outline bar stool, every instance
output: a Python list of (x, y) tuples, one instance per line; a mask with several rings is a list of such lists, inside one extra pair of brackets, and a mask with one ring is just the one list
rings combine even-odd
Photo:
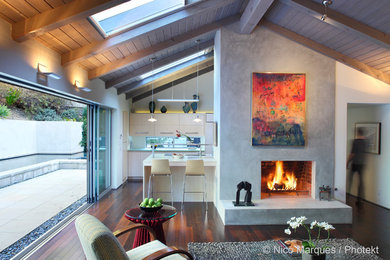
[[(206, 207), (206, 212), (208, 208), (207, 203), (207, 197), (206, 182), (206, 178), (204, 170), (204, 161), (202, 160), (187, 160), (186, 164), (186, 168), (184, 176), (183, 185), (183, 196), (181, 208), (183, 209), (184, 201), (185, 197), (185, 193), (203, 193), (203, 203), (205, 203)], [(202, 191), (187, 191), (185, 190), (186, 186), (186, 178), (189, 176), (198, 176), (203, 177), (204, 190)]]
[[(172, 186), (173, 188), (172, 181), (172, 176), (169, 164), (169, 160), (167, 159), (154, 159), (152, 160), (151, 173), (149, 179), (148, 194), (149, 198), (153, 197), (153, 193), (171, 193), (171, 203), (173, 207), (173, 197)], [(154, 192), (153, 189), (152, 177), (160, 177), (163, 176), (169, 176), (170, 178), (170, 191), (158, 191)]]

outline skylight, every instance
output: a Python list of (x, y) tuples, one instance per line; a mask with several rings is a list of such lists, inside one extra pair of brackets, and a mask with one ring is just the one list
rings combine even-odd
[(103, 11), (91, 16), (90, 18), (106, 37), (110, 35), (134, 26), (146, 21), (167, 13), (179, 8), (185, 5), (185, 0), (132, 0), (119, 5)]
[(142, 80), (149, 77), (171, 68), (177, 66), (186, 62), (194, 59), (206, 54), (207, 50), (203, 50), (196, 53), (181, 59), (174, 62), (168, 64), (159, 68), (157, 68), (140, 76), (139, 77), (140, 80)]

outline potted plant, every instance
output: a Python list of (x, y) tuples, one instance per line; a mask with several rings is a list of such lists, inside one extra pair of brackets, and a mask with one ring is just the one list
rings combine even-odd
[[(308, 233), (308, 240), (302, 242), (303, 249), (302, 252), (302, 259), (307, 260), (312, 259), (321, 260), (325, 260), (326, 256), (327, 248), (327, 244), (329, 240), (330, 236), (330, 230), (335, 229), (334, 227), (326, 222), (319, 222), (316, 220), (311, 223), (310, 227), (304, 223), (307, 219), (304, 215), (300, 217), (293, 217), (286, 223), (290, 226), (283, 231), (290, 236), (292, 232), (291, 232), (290, 228), (294, 230), (294, 233), (301, 225)], [(328, 234), (327, 238), (324, 244), (319, 245), (320, 236), (322, 231), (326, 231)], [(314, 230), (318, 229), (318, 233), (316, 237), (312, 237), (312, 232), (313, 228)]]

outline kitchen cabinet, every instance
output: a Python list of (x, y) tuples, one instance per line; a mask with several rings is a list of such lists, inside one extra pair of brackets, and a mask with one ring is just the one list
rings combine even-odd
[(155, 135), (158, 136), (175, 136), (176, 134), (176, 130), (179, 130), (179, 114), (158, 114), (157, 116), (156, 114), (157, 123), (156, 121)]
[[(134, 113), (130, 115), (130, 128), (129, 126), (131, 136), (176, 136), (176, 130), (178, 130), (183, 134), (196, 137), (200, 136), (204, 136), (205, 132), (204, 128), (205, 124), (206, 116), (205, 114), (196, 114), (192, 113), (186, 114), (156, 114), (154, 115), (157, 120), (157, 122), (152, 123), (147, 121), (151, 114), (138, 114)], [(194, 120), (198, 115), (202, 122), (194, 122)]]
[(144, 152), (130, 151), (132, 152), (128, 152), (128, 178), (131, 179), (142, 179), (143, 175), (143, 168), (142, 161), (152, 154), (152, 152)]
[(131, 113), (129, 122), (130, 122), (129, 126), (130, 132), (130, 136), (155, 136), (155, 123), (149, 122), (148, 119), (150, 118), (150, 114), (132, 114)]

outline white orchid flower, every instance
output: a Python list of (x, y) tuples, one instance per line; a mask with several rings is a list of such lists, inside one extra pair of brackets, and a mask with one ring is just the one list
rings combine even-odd
[(291, 235), (291, 230), (289, 229), (285, 229), (284, 232), (285, 233), (289, 235)]
[(310, 228), (311, 229), (313, 229), (318, 223), (316, 220), (312, 222)]
[(330, 224), (328, 224), (323, 228), (328, 231), (328, 230), (332, 229), (336, 229)]

